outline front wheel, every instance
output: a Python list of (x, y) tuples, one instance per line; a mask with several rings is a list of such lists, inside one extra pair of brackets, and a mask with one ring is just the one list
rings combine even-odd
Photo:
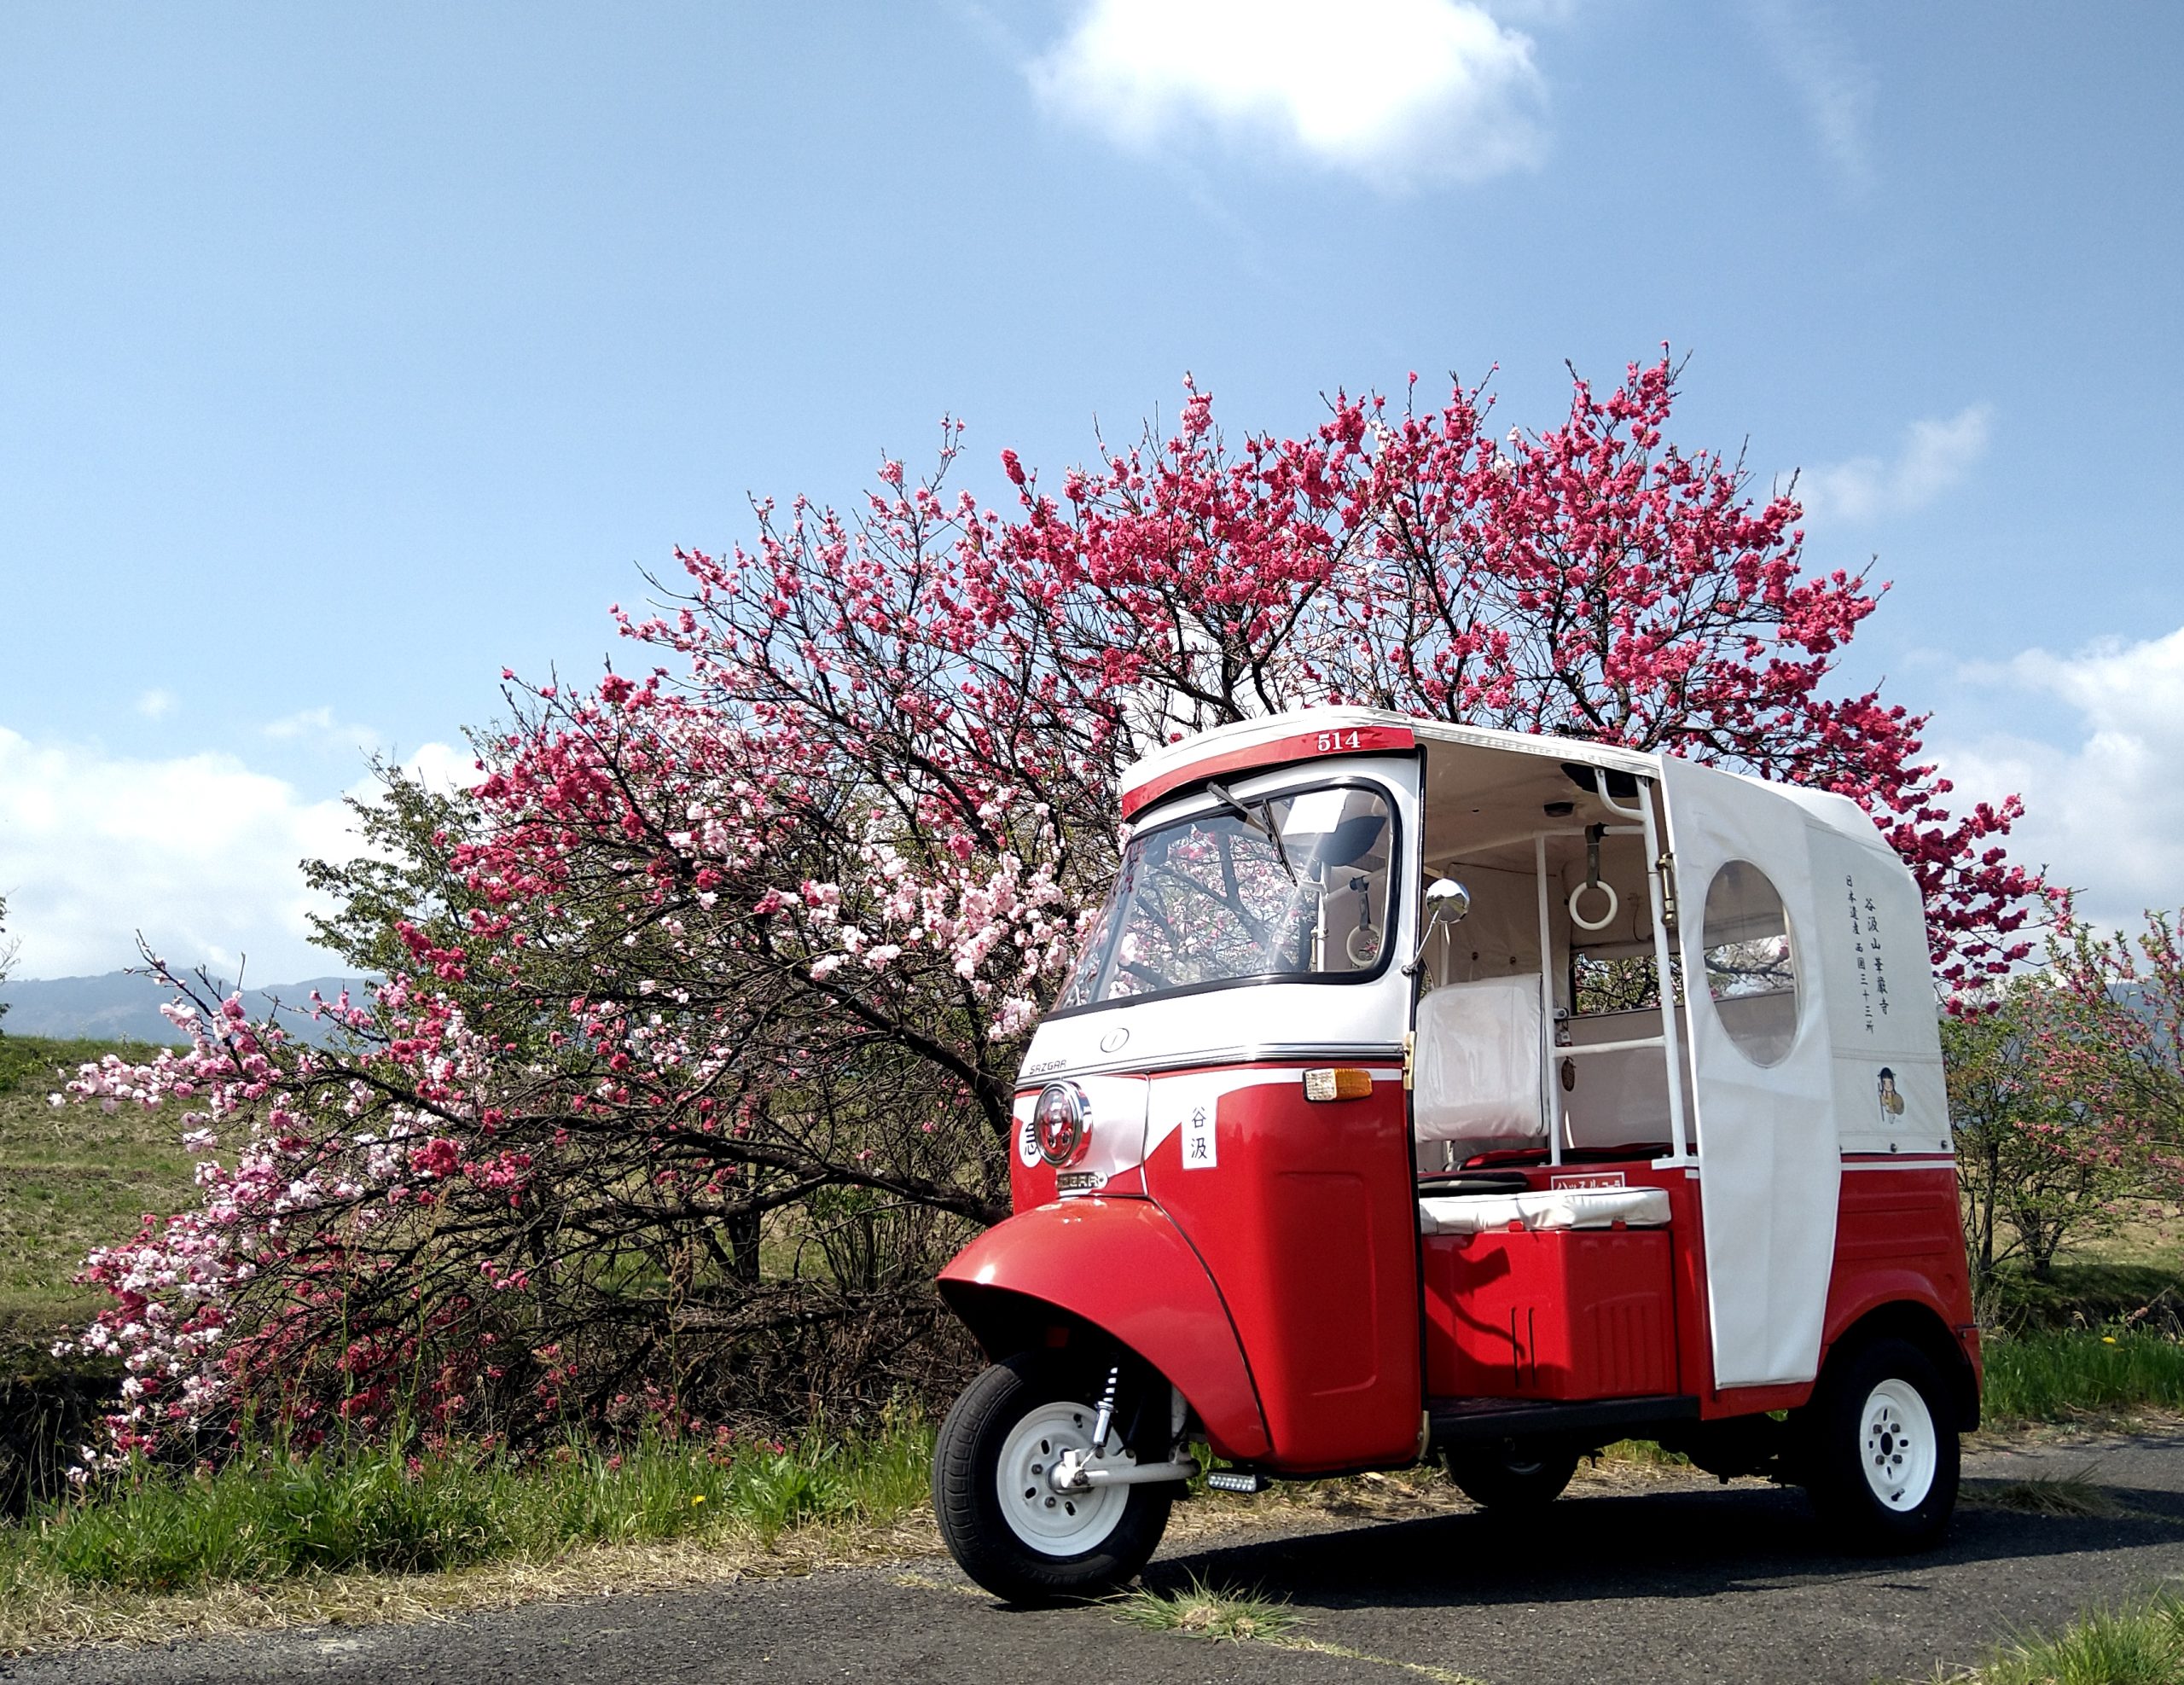
[(1953, 1513), (1960, 1473), (1959, 1437), (1946, 1387), (1934, 1364), (1917, 1346), (1902, 1339), (1883, 1339), (1857, 1354), (1825, 1380), (1803, 1421), (1809, 1495), (1824, 1520), (1847, 1544), (1863, 1551), (1891, 1552), (1921, 1549), (1938, 1542)]
[(1507, 1511), (1541, 1508), (1560, 1496), (1573, 1477), (1579, 1457), (1575, 1450), (1508, 1439), (1452, 1446), (1446, 1455), (1449, 1477), (1472, 1501), (1488, 1509)]
[[(1011, 1603), (1039, 1604), (1098, 1597), (1126, 1583), (1149, 1560), (1165, 1530), (1175, 1490), (1170, 1484), (1109, 1485), (1057, 1492), (1049, 1479), (1056, 1461), (1068, 1450), (1089, 1455), (1097, 1412), (1095, 1385), (1040, 1354), (1026, 1354), (987, 1369), (960, 1396), (941, 1426), (932, 1475), (934, 1506), (944, 1540), (958, 1564), (978, 1583)], [(1112, 1432), (1107, 1461), (1122, 1462), (1120, 1421)]]

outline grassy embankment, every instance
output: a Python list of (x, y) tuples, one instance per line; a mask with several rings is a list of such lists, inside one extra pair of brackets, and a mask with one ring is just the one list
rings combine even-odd
[(55, 1339), (81, 1329), (101, 1297), (72, 1281), (90, 1248), (133, 1234), (143, 1213), (177, 1210), (192, 1197), (191, 1166), (179, 1142), (180, 1118), (172, 1110), (53, 1108), (47, 1101), (78, 1065), (113, 1052), (142, 1057), (150, 1048), (110, 1043), (0, 1035), (0, 1512), (15, 1513), (31, 1493), (55, 1490), (67, 1450), (90, 1435), (119, 1375), (112, 1366), (57, 1361), (50, 1354)]
[(0, 1035), (0, 1365), (12, 1373), (43, 1368), (54, 1338), (82, 1327), (100, 1296), (71, 1282), (90, 1249), (132, 1234), (142, 1214), (177, 1210), (192, 1197), (191, 1165), (180, 1144), (180, 1115), (171, 1109), (52, 1107), (47, 1099), (80, 1064), (113, 1052), (141, 1058), (153, 1050), (136, 1044)]

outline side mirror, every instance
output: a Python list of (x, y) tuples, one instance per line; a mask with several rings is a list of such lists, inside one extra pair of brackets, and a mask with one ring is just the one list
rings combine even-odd
[(1467, 887), (1456, 880), (1444, 878), (1437, 880), (1426, 886), (1424, 896), (1427, 927), (1440, 924), (1455, 925), (1467, 917), (1470, 909), (1471, 898)]
[(1416, 973), (1426, 944), (1437, 929), (1450, 927), (1461, 921), (1470, 911), (1471, 898), (1467, 888), (1455, 879), (1438, 879), (1426, 886), (1423, 900), (1423, 916), (1417, 947), (1409, 963), (1403, 969), (1406, 976)]

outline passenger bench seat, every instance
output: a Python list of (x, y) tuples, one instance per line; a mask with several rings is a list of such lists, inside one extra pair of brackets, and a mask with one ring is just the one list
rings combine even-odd
[(1512, 1223), (1533, 1231), (1611, 1228), (1619, 1223), (1629, 1228), (1664, 1227), (1670, 1222), (1669, 1191), (1655, 1186), (1616, 1188), (1571, 1188), (1540, 1190), (1509, 1194), (1490, 1194), (1420, 1199), (1420, 1228), (1422, 1235), (1470, 1235), (1507, 1229)]

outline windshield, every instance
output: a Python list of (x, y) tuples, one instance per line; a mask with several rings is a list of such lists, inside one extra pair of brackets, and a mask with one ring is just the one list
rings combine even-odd
[(1394, 833), (1386, 798), (1369, 787), (1326, 787), (1240, 799), (1217, 784), (1209, 787), (1223, 805), (1193, 818), (1147, 828), (1127, 845), (1116, 887), (1058, 1004), (1064, 1009), (1241, 979), (1353, 976), (1377, 971), (1385, 950)]

